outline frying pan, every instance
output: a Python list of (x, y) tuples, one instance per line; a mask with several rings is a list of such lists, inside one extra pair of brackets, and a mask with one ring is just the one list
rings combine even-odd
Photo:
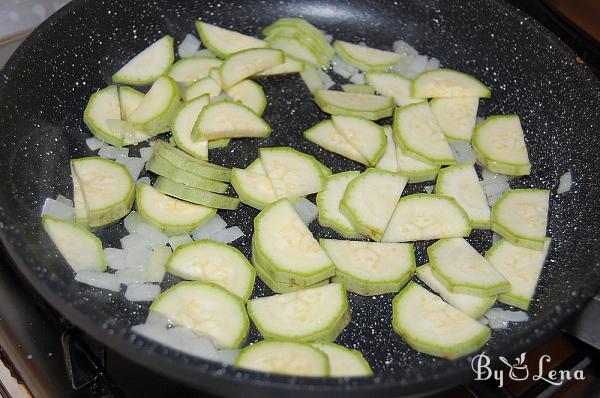
[[(0, 75), (0, 179), (4, 184), (0, 194), (0, 237), (17, 270), (46, 300), (74, 324), (108, 346), (135, 361), (182, 382), (221, 395), (300, 396), (315, 395), (382, 396), (418, 394), (446, 388), (473, 378), (469, 357), (453, 361), (434, 358), (412, 350), (391, 328), (391, 294), (370, 298), (349, 294), (353, 320), (339, 337), (338, 343), (361, 350), (376, 372), (376, 377), (360, 379), (318, 379), (278, 376), (236, 369), (186, 355), (130, 333), (129, 326), (144, 321), (149, 305), (129, 302), (120, 294), (112, 294), (74, 282), (72, 274), (41, 228), (39, 217), (44, 198), (71, 193), (68, 159), (91, 154), (83, 140), (90, 135), (82, 121), (83, 109), (91, 93), (109, 83), (109, 77), (123, 63), (165, 33), (181, 40), (198, 18), (252, 35), (280, 16), (302, 16), (338, 38), (388, 49), (396, 39), (406, 40), (423, 53), (438, 57), (443, 65), (476, 75), (492, 88), (493, 98), (482, 102), (479, 115), (518, 113), (521, 117), (533, 166), (533, 175), (513, 181), (512, 187), (555, 188), (559, 175), (571, 169), (575, 181), (572, 190), (562, 195), (552, 194), (549, 229), (555, 240), (530, 310), (530, 320), (495, 332), (483, 349), (491, 358), (525, 351), (551, 335), (600, 288), (599, 218), (600, 172), (597, 150), (600, 146), (600, 86), (587, 67), (577, 62), (575, 54), (550, 33), (508, 5), (490, 0), (463, 2), (429, 0), (385, 1), (370, 0), (286, 1), (264, 0), (217, 2), (190, 2), (185, 0), (119, 1), (74, 0), (41, 25), (16, 52)], [(314, 155), (335, 172), (357, 169), (358, 165), (321, 149), (301, 138), (301, 132), (327, 116), (319, 111), (300, 79), (296, 75), (261, 79), (269, 101), (264, 117), (275, 131), (269, 139), (234, 140), (230, 146), (214, 151), (211, 159), (226, 166), (244, 167), (257, 157), (259, 146), (289, 146)], [(238, 211), (221, 213), (229, 225), (239, 225), (247, 235), (234, 244), (248, 256), (255, 210), (243, 205)], [(97, 232), (106, 245), (117, 247), (119, 237), (126, 233), (120, 224)], [(490, 246), (491, 232), (476, 231), (469, 240), (482, 252)], [(318, 237), (337, 237), (334, 233), (313, 223), (312, 232)], [(270, 291), (258, 279), (254, 297), (269, 295)], [(419, 265), (425, 261), (425, 241), (416, 245)], [(422, 192), (423, 184), (411, 185), (407, 192)], [(162, 284), (165, 288), (178, 280), (170, 275)], [(248, 340), (255, 341), (261, 337), (252, 329)]]

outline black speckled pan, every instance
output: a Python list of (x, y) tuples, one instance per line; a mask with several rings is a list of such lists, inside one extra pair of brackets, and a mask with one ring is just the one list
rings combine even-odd
[[(304, 396), (321, 393), (327, 396), (406, 395), (446, 388), (472, 377), (469, 357), (450, 362), (417, 353), (390, 329), (392, 295), (368, 298), (350, 294), (353, 320), (337, 341), (362, 351), (375, 370), (376, 377), (352, 380), (292, 378), (243, 371), (190, 357), (129, 333), (129, 327), (146, 319), (148, 305), (127, 302), (121, 293), (115, 294), (78, 284), (40, 226), (39, 217), (44, 198), (71, 194), (68, 159), (91, 154), (83, 140), (90, 135), (81, 118), (89, 94), (109, 83), (109, 77), (123, 62), (165, 33), (180, 40), (193, 29), (197, 18), (254, 35), (279, 16), (302, 16), (336, 37), (388, 49), (397, 38), (413, 44), (419, 51), (439, 58), (443, 65), (475, 74), (493, 89), (493, 98), (482, 102), (479, 115), (517, 113), (521, 116), (533, 165), (533, 175), (512, 182), (513, 187), (555, 188), (560, 175), (570, 169), (575, 182), (571, 191), (561, 195), (552, 194), (549, 232), (555, 240), (531, 309), (531, 320), (497, 332), (483, 349), (494, 358), (531, 348), (553, 333), (600, 288), (599, 199), (600, 195), (600, 86), (587, 67), (577, 62), (575, 54), (556, 38), (527, 17), (500, 2), (484, 0), (465, 2), (427, 0), (393, 1), (360, 0), (238, 1), (91, 1), (75, 0), (48, 20), (27, 39), (0, 75), (0, 168), (0, 237), (18, 270), (47, 301), (83, 330), (135, 361), (198, 388), (228, 396)], [(245, 166), (255, 158), (259, 146), (288, 145), (312, 154), (336, 172), (357, 168), (356, 164), (322, 150), (302, 138), (301, 132), (327, 116), (319, 111), (298, 75), (262, 79), (269, 102), (264, 116), (275, 132), (266, 140), (235, 140), (230, 146), (212, 152), (212, 161), (229, 166)], [(240, 226), (247, 236), (234, 244), (248, 256), (254, 210), (243, 205), (237, 212), (221, 212), (228, 224)], [(98, 232), (106, 244), (114, 246), (125, 231), (118, 225)], [(470, 240), (482, 251), (491, 245), (490, 231), (477, 231)], [(271, 294), (258, 280), (254, 296)], [(315, 236), (335, 236), (314, 224)], [(419, 263), (424, 262), (424, 245), (419, 244)], [(422, 184), (409, 187), (410, 192), (422, 191)], [(173, 277), (165, 279), (165, 287), (177, 281)], [(260, 339), (256, 331), (251, 332), (250, 341)]]

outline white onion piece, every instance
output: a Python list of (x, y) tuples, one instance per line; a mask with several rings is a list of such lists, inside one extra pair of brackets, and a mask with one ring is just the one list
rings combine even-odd
[(116, 270), (120, 269), (125, 268), (126, 251), (122, 249), (114, 248), (105, 248), (104, 251), (105, 258), (109, 267)]
[(188, 243), (193, 242), (192, 238), (188, 235), (179, 235), (177, 236), (173, 236), (168, 238), (168, 243), (174, 251), (180, 245)]
[(232, 242), (244, 236), (244, 234), (239, 227), (235, 226), (233, 227), (227, 228), (220, 231), (214, 233), (208, 238), (214, 241), (227, 244)]
[(143, 222), (142, 220), (135, 210), (132, 210), (124, 219), (124, 225), (126, 230), (131, 234), (135, 233), (137, 229), (138, 226)]
[(508, 183), (514, 177), (503, 174), (500, 174), (494, 173), (483, 167), (482, 172), (482, 184), (485, 185), (489, 183), (499, 183), (504, 182)]
[(349, 80), (350, 80), (351, 83), (358, 84), (360, 85), (365, 84), (365, 76), (364, 74), (359, 72), (351, 76)]
[(331, 61), (332, 66), (332, 70), (337, 74), (347, 79), (358, 72), (358, 69), (346, 63), (342, 58), (337, 55), (334, 55)]
[(91, 137), (86, 139), (86, 143), (89, 149), (93, 151), (99, 150), (103, 147), (108, 145), (106, 142), (95, 137)]
[(119, 157), (116, 161), (122, 164), (127, 168), (131, 175), (134, 180), (136, 180), (143, 169), (146, 162), (144, 159), (136, 157)]
[(148, 315), (145, 321), (145, 325), (156, 325), (161, 326), (165, 328), (172, 325), (172, 323), (170, 319), (162, 314), (154, 311), (149, 311)]
[(482, 316), (478, 321), (483, 325), (488, 325), (489, 322), (487, 318), (484, 317), (486, 316)]
[(322, 82), (325, 89), (328, 89), (335, 85), (335, 83), (331, 77), (325, 72), (318, 68), (317, 72)]
[(136, 186), (140, 184), (142, 184), (151, 185), (151, 181), (149, 177), (145, 176), (147, 177), (142, 177), (137, 180), (136, 182)]
[(501, 240), (503, 238), (500, 235), (494, 232), (492, 235), (492, 244), (494, 244)]
[(325, 40), (329, 42), (330, 44), (333, 40), (333, 35), (325, 33), (324, 36)]
[(218, 360), (217, 350), (211, 340), (207, 337), (194, 334), (190, 329), (182, 327), (173, 327), (167, 330), (167, 336), (168, 340), (163, 343), (191, 355), (211, 360)]
[(358, 45), (363, 47), (367, 47), (367, 46), (366, 42), (362, 41), (358, 43)]
[(190, 34), (186, 34), (184, 39), (178, 47), (178, 54), (180, 58), (185, 58), (189, 57), (194, 56), (195, 52), (200, 48), (201, 44), (200, 40), (194, 36)]
[(402, 40), (398, 40), (393, 43), (393, 51), (398, 54), (403, 55), (408, 55), (417, 56), (418, 54), (417, 50), (416, 49), (406, 42)]
[(145, 269), (149, 265), (153, 252), (153, 250), (147, 247), (137, 247), (134, 249), (125, 250), (125, 257), (123, 265), (123, 268), (130, 269)]
[(153, 245), (166, 245), (169, 237), (165, 234), (158, 228), (152, 225), (142, 222), (137, 226), (136, 233), (140, 234), (145, 238)]
[(475, 164), (476, 156), (474, 152), (470, 143), (466, 142), (457, 141), (455, 142), (449, 143), (454, 154), (455, 159), (460, 163), (468, 163)]
[(430, 58), (428, 61), (426, 68), (426, 70), (431, 70), (440, 68), (440, 64), (441, 65), (439, 60), (435, 58)]
[(64, 204), (71, 207), (74, 207), (74, 204), (72, 200), (60, 194), (59, 194), (56, 199), (57, 202)]
[(315, 220), (318, 216), (318, 207), (313, 203), (309, 199), (303, 198), (293, 204), (293, 206), (300, 217), (305, 224), (308, 225)]
[(572, 186), (572, 176), (571, 171), (568, 171), (561, 176), (559, 181), (559, 185), (557, 189), (557, 193), (560, 194), (570, 191)]
[(198, 51), (196, 51), (193, 55), (193, 56), (204, 57), (216, 58), (216, 56), (213, 52), (208, 49), (202, 49)]
[(427, 192), (425, 193), (431, 194), (433, 191), (435, 187), (435, 185), (428, 185), (424, 187), (424, 190)]
[(130, 301), (152, 301), (161, 293), (160, 286), (153, 284), (139, 284), (133, 283), (128, 285), (125, 294), (125, 298)]
[(503, 195), (506, 190), (510, 189), (509, 183), (503, 182), (498, 183), (492, 182), (494, 183), (489, 183), (485, 185), (482, 184), (483, 189), (488, 201), (488, 205), (493, 206), (496, 201)]
[(196, 240), (208, 239), (213, 234), (226, 228), (227, 224), (218, 214), (201, 224), (197, 229), (193, 231), (192, 238)]
[(127, 235), (120, 239), (121, 245), (123, 249), (128, 250), (134, 251), (141, 248), (151, 248), (152, 244), (142, 235), (136, 232), (131, 234)]
[(148, 147), (146, 147), (140, 148), (139, 153), (140, 153), (140, 157), (146, 161), (148, 161), (152, 155), (154, 150), (152, 146)]
[(405, 76), (411, 79), (415, 77), (419, 74), (426, 70), (428, 62), (428, 57), (424, 55), (417, 55), (414, 60), (408, 68), (405, 74)]
[(142, 284), (149, 281), (147, 279), (147, 274), (144, 270), (138, 269), (131, 269), (127, 268), (125, 269), (117, 270), (115, 273), (118, 283), (126, 285), (133, 284)]
[(75, 280), (82, 283), (99, 288), (114, 291), (119, 291), (119, 284), (115, 275), (109, 273), (93, 271), (78, 271), (75, 276)]
[(219, 361), (226, 365), (232, 365), (236, 362), (235, 361), (239, 355), (240, 350), (238, 349), (223, 349), (217, 351), (217, 354)]
[(523, 322), (528, 320), (529, 318), (528, 314), (522, 311), (503, 310), (499, 308), (492, 308), (488, 310), (484, 316), (488, 321), (490, 328), (495, 329), (500, 329), (508, 327), (509, 322)]
[(492, 317), (490, 320), (488, 317), (488, 326), (492, 329), (496, 329), (494, 330), (500, 329), (504, 329), (508, 327), (508, 321), (499, 319)]
[(42, 215), (45, 215), (69, 221), (75, 221), (75, 209), (72, 207), (51, 198), (47, 198), (44, 203), (42, 211)]

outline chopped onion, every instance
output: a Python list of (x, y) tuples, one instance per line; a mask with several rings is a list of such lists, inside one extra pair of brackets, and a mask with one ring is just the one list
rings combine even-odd
[(362, 41), (358, 43), (358, 45), (363, 47), (367, 47), (367, 46), (366, 42)]
[(47, 198), (44, 203), (42, 211), (42, 215), (45, 215), (69, 221), (75, 221), (75, 209), (72, 207), (51, 198)]
[(169, 237), (165, 234), (158, 228), (152, 225), (142, 222), (137, 226), (136, 233), (140, 234), (145, 238), (153, 245), (166, 245)]
[(494, 232), (492, 235), (492, 244), (494, 244), (501, 240), (503, 238), (500, 235)]
[(149, 264), (143, 269), (146, 273), (147, 277), (147, 281), (152, 282), (159, 282), (163, 280), (166, 270), (166, 264), (169, 258), (172, 251), (168, 246), (163, 246), (159, 248), (154, 246), (153, 253), (150, 259)]
[(496, 201), (503, 195), (506, 190), (510, 189), (509, 183), (504, 182), (498, 183), (489, 183), (485, 185), (482, 184), (483, 189), (487, 199), (489, 206), (493, 206)]
[(140, 184), (142, 184), (151, 185), (151, 181), (149, 177), (145, 176), (147, 177), (142, 177), (137, 180), (136, 182), (136, 186)]
[(349, 80), (350, 80), (351, 83), (358, 84), (360, 85), (365, 84), (365, 76), (363, 73), (359, 72), (351, 76)]
[(132, 269), (145, 269), (149, 265), (153, 252), (153, 250), (147, 247), (136, 247), (135, 249), (131, 249), (125, 250), (125, 258), (123, 268)]
[(102, 148), (103, 147), (109, 145), (105, 142), (95, 137), (91, 137), (86, 139), (86, 143), (89, 149), (93, 151), (95, 151)]
[(196, 51), (193, 55), (193, 56), (204, 57), (216, 58), (216, 55), (211, 51), (207, 49), (201, 49), (203, 50)]
[(428, 185), (424, 187), (425, 191), (429, 194), (431, 194), (433, 191), (435, 187), (435, 185)]
[(74, 205), (73, 201), (60, 194), (59, 194), (56, 199), (57, 202), (64, 204), (71, 207), (74, 207)]
[(120, 269), (125, 268), (126, 251), (122, 249), (114, 248), (105, 248), (104, 251), (105, 258), (109, 267), (116, 270)]
[(324, 36), (325, 40), (329, 42), (330, 44), (333, 40), (333, 36), (330, 34), (325, 33)]
[(127, 268), (125, 269), (117, 270), (115, 274), (119, 284), (129, 285), (130, 284), (142, 284), (148, 281), (147, 278), (148, 278), (147, 274), (144, 270), (138, 269), (133, 269)]
[(570, 191), (572, 186), (572, 176), (571, 171), (569, 171), (565, 173), (560, 177), (559, 185), (557, 191), (558, 194), (561, 194)]
[(393, 51), (398, 54), (403, 55), (408, 55), (417, 56), (418, 54), (417, 50), (409, 44), (406, 42), (402, 40), (398, 40), (393, 43)]
[(440, 62), (438, 59), (434, 58), (430, 58), (428, 61), (426, 68), (426, 70), (432, 70), (440, 68)]
[(317, 219), (319, 211), (317, 206), (306, 198), (302, 198), (293, 204), (296, 211), (304, 223), (308, 225), (316, 219)]
[(484, 121), (485, 119), (485, 117), (479, 116), (477, 116), (476, 119), (476, 125), (477, 125)]
[(235, 361), (239, 355), (240, 350), (238, 349), (220, 349), (222, 350), (217, 350), (217, 354), (218, 358), (223, 364), (228, 365), (232, 365), (236, 362)]
[(137, 229), (138, 226), (143, 222), (142, 220), (135, 210), (133, 210), (125, 217), (124, 222), (125, 229), (131, 234), (135, 233)]
[(213, 234), (226, 228), (227, 224), (218, 214), (208, 220), (201, 225), (193, 232), (192, 237), (194, 240), (198, 240), (207, 239)]
[(82, 283), (99, 288), (114, 291), (119, 291), (119, 284), (116, 276), (117, 275), (103, 272), (91, 271), (83, 271), (83, 270), (76, 273), (75, 280)]
[(170, 319), (164, 315), (160, 313), (150, 310), (146, 319), (145, 322), (146, 325), (154, 325), (161, 326), (164, 328), (172, 326), (172, 323)]
[(143, 169), (146, 162), (144, 159), (136, 157), (120, 157), (116, 160), (125, 166), (128, 170), (132, 176), (135, 181)]
[(177, 236), (173, 236), (168, 239), (168, 243), (174, 251), (178, 246), (179, 246), (183, 244), (193, 242), (192, 238), (188, 235), (179, 235)]
[(509, 322), (523, 322), (529, 319), (527, 313), (520, 311), (503, 310), (500, 308), (492, 308), (488, 310), (484, 316), (488, 321), (490, 328), (495, 329), (502, 329), (508, 327)]
[(342, 58), (337, 55), (334, 55), (331, 61), (332, 67), (333, 72), (347, 79), (358, 72), (358, 69), (346, 63)]
[(235, 226), (233, 227), (227, 228), (220, 231), (216, 232), (209, 237), (209, 239), (222, 243), (229, 243), (234, 241), (244, 236), (244, 234), (239, 227)]
[(159, 295), (161, 291), (160, 286), (153, 284), (141, 284), (133, 283), (128, 285), (125, 294), (125, 298), (130, 301), (152, 301)]
[(154, 149), (151, 145), (150, 147), (146, 147), (140, 148), (139, 153), (140, 153), (140, 157), (146, 161), (148, 161), (152, 155), (154, 150)]
[(178, 54), (180, 58), (185, 58), (189, 57), (194, 56), (195, 52), (200, 48), (201, 44), (200, 40), (194, 36), (190, 34), (186, 34), (184, 39), (178, 47)]
[(325, 89), (328, 89), (335, 85), (335, 83), (331, 77), (325, 72), (319, 69), (318, 68), (317, 72), (322, 82)]
[(478, 321), (483, 325), (488, 325), (489, 321), (488, 320), (485, 316), (482, 316)]
[(460, 163), (468, 163), (475, 164), (476, 157), (471, 145), (469, 142), (456, 141), (450, 144), (452, 150), (454, 154), (455, 159)]
[(123, 249), (128, 250), (134, 251), (143, 247), (150, 248), (151, 244), (144, 236), (136, 232), (131, 234), (127, 235), (120, 239), (121, 245)]
[(417, 55), (411, 64), (406, 71), (405, 76), (411, 79), (415, 77), (419, 74), (426, 70), (428, 62), (428, 57), (424, 55)]

